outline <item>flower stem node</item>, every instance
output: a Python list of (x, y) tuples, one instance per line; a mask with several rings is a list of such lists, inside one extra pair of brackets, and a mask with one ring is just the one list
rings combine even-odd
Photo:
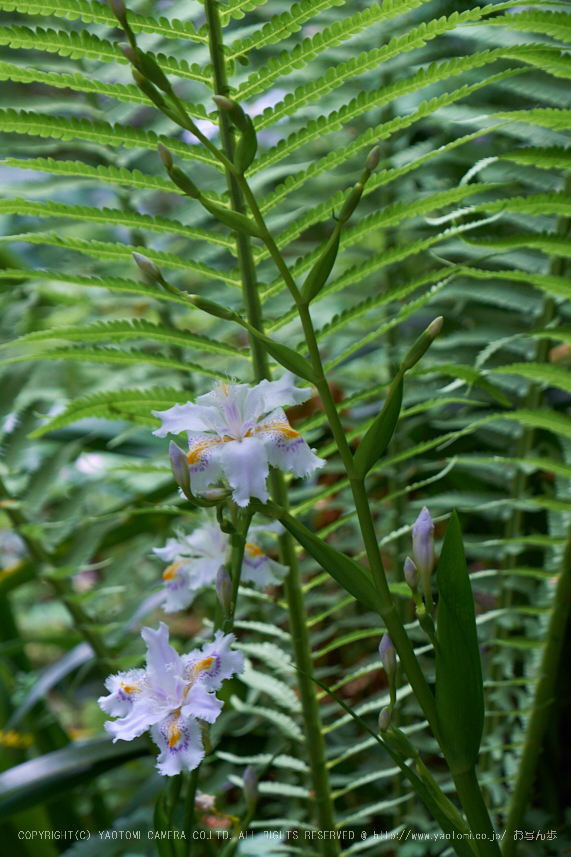
[(232, 581), (224, 565), (221, 565), (216, 576), (216, 592), (225, 618), (232, 616)]
[(248, 765), (244, 771), (243, 776), (243, 785), (244, 797), (249, 811), (251, 812), (255, 809), (258, 799), (258, 779), (252, 766)]

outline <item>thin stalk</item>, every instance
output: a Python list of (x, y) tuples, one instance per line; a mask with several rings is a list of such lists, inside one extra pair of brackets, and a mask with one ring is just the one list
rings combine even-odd
[(559, 579), (554, 596), (554, 607), (548, 627), (546, 642), (539, 672), (541, 677), (536, 688), (533, 705), (533, 710), (527, 727), (524, 748), (520, 761), (516, 783), (511, 798), (502, 849), (503, 857), (513, 857), (518, 847), (513, 835), (522, 820), (532, 788), (536, 769), (549, 717), (556, 693), (556, 681), (562, 645), (571, 605), (571, 526), (567, 538)]
[(231, 614), (225, 618), (222, 624), (222, 629), (225, 634), (230, 632), (233, 626), (235, 610), (237, 603), (239, 586), (246, 542), (248, 529), (252, 518), (252, 514), (241, 510), (238, 513), (238, 518), (239, 528), (237, 532), (231, 535), (231, 548), (230, 575), (232, 583)]
[[(299, 667), (298, 682), (306, 739), (306, 746), (314, 794), (315, 812), (320, 829), (332, 831), (336, 826), (334, 806), (331, 792), (319, 704), (313, 682), (305, 673), (311, 675), (313, 669), (306, 610), (303, 596), (300, 571), (292, 537), (287, 533), (280, 537), (280, 561), (291, 568), (284, 585), (288, 607), (289, 622), (295, 663)], [(250, 325), (263, 333), (262, 311), (257, 285), (256, 270), (249, 237), (237, 233), (237, 250), (247, 319)], [(215, 0), (204, 0), (205, 12), (210, 36), (209, 41), (215, 92), (226, 96), (229, 91), (224, 57), (221, 25)], [(255, 380), (271, 379), (268, 357), (261, 343), (250, 335), (250, 342)], [(226, 171), (232, 209), (244, 214), (244, 198), (241, 187), (231, 171)], [(272, 497), (281, 505), (288, 509), (287, 491), (282, 474), (274, 470), (271, 475)], [(220, 110), (220, 128), (222, 147), (229, 160), (233, 158), (234, 144), (227, 116)], [(338, 840), (320, 840), (323, 857), (337, 857), (340, 852)], [(250, 205), (255, 217), (259, 211), (254, 199), (254, 206)]]

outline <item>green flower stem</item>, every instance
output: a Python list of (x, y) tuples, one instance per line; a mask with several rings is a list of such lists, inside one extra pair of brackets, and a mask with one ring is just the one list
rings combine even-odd
[(222, 621), (222, 629), (226, 635), (232, 630), (237, 599), (248, 529), (252, 518), (252, 513), (243, 510), (239, 510), (238, 515), (238, 531), (230, 536), (231, 550), (230, 575), (232, 583), (231, 614)]
[(532, 787), (538, 760), (542, 747), (542, 742), (556, 693), (556, 681), (562, 645), (571, 605), (571, 527), (566, 542), (562, 566), (553, 601), (554, 605), (547, 632), (546, 642), (539, 670), (540, 678), (536, 688), (530, 720), (528, 724), (523, 752), (520, 761), (516, 783), (511, 798), (502, 849), (503, 857), (513, 857), (518, 847), (513, 834), (521, 823)]
[[(317, 386), (340, 454), (347, 468), (355, 504), (370, 567), (377, 590), (383, 604), (380, 614), (398, 654), (407, 677), (437, 741), (441, 746), (440, 733), (434, 697), (426, 681), (400, 617), (392, 600), (385, 574), (366, 491), (364, 478), (358, 478), (354, 473), (353, 460), (332, 395), (324, 375), (318, 347), (308, 307), (301, 305), (299, 310), (313, 368), (318, 378)], [(452, 773), (458, 795), (473, 833), (485, 833), (489, 838), (480, 844), (481, 857), (497, 857), (500, 853), (498, 844), (493, 837), (494, 831), (474, 772), (458, 774)]]
[[(291, 569), (284, 583), (295, 664), (299, 667), (298, 682), (306, 739), (306, 748), (314, 793), (315, 813), (321, 830), (334, 830), (336, 826), (334, 806), (330, 787), (321, 718), (315, 686), (310, 677), (313, 668), (306, 610), (303, 596), (299, 566), (292, 537), (287, 532), (280, 537), (280, 561)], [(262, 312), (257, 285), (256, 270), (249, 237), (237, 233), (237, 249), (247, 318), (250, 325), (263, 333)], [(205, 0), (204, 6), (210, 36), (209, 41), (215, 90), (217, 94), (227, 95), (229, 90), (226, 76), (221, 25), (215, 0)], [(271, 379), (268, 357), (262, 345), (254, 336), (249, 336), (255, 380)], [(243, 185), (249, 189), (245, 181), (239, 185), (233, 173), (226, 171), (232, 209), (244, 214)], [(233, 159), (234, 143), (225, 111), (220, 111), (220, 128), (222, 147), (229, 160)], [(271, 479), (272, 497), (287, 509), (288, 505), (287, 491), (282, 474), (272, 470)], [(337, 857), (340, 852), (338, 840), (320, 840), (323, 857)], [(254, 216), (259, 213), (257, 205), (249, 200)], [(274, 242), (275, 250), (280, 259), (280, 271), (285, 264)], [(289, 269), (285, 266), (290, 280)]]
[(501, 852), (476, 775), (475, 769), (465, 772), (453, 774), (454, 781), (459, 799), (472, 832), (475, 836), (482, 837), (475, 840), (481, 857), (501, 857)]

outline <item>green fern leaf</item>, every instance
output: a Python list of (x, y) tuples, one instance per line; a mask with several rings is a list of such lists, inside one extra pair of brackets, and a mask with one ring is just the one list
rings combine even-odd
[(558, 388), (567, 392), (571, 392), (571, 374), (568, 368), (549, 364), (530, 363), (512, 364), (494, 368), (489, 371), (492, 373), (510, 375), (512, 374), (542, 384)]
[[(104, 62), (112, 62), (124, 65), (128, 63), (116, 43), (112, 43), (85, 30), (80, 33), (74, 30), (67, 31), (45, 30), (39, 26), (33, 30), (26, 26), (13, 25), (12, 27), (0, 27), (0, 45), (6, 45), (13, 49), (31, 49), (49, 52), (74, 59), (98, 60)], [(167, 74), (173, 74), (183, 79), (190, 80), (212, 87), (211, 77), (202, 73), (202, 69), (196, 63), (191, 66), (184, 60), (180, 62), (173, 57), (158, 53), (155, 57), (157, 64)]]
[(193, 239), (202, 239), (202, 234), (192, 227), (188, 227), (177, 221), (158, 216), (153, 216), (136, 212), (125, 211), (121, 209), (95, 208), (49, 201), (45, 202), (39, 202), (17, 198), (0, 200), (0, 214), (11, 214), (42, 217), (60, 217), (69, 218), (77, 222), (95, 223), (105, 225), (125, 226), (134, 229), (149, 230), (156, 233), (164, 233), (182, 236)]
[(523, 165), (546, 169), (559, 169), (566, 170), (571, 169), (571, 148), (567, 149), (559, 146), (548, 147), (550, 148), (530, 147), (526, 147), (501, 155), (499, 160), (508, 160)]
[(227, 55), (229, 59), (235, 59), (240, 56), (244, 56), (253, 49), (258, 50), (266, 46), (282, 40), (291, 34), (300, 30), (303, 24), (321, 12), (334, 6), (342, 6), (346, 0), (305, 0), (300, 3), (295, 3), (291, 6), (290, 10), (279, 15), (274, 15), (270, 22), (266, 23), (260, 30), (255, 31), (248, 38), (241, 40), (235, 40), (232, 44)]
[[(346, 19), (295, 46), (291, 51), (283, 51), (278, 59), (272, 58), (267, 65), (249, 76), (247, 81), (238, 87), (235, 98), (240, 101), (249, 99), (273, 86), (277, 80), (293, 71), (304, 67), (322, 52), (361, 31), (366, 27), (419, 5), (419, 0), (394, 0), (384, 9), (376, 5), (362, 13), (357, 13), (351, 18)], [(427, 42), (464, 23), (478, 21), (482, 16), (482, 9), (477, 8), (460, 13), (455, 12), (450, 16), (422, 24), (399, 38), (393, 38), (389, 44), (360, 55), (330, 70), (337, 82), (354, 77), (379, 66), (405, 52), (424, 47)]]
[(190, 271), (210, 279), (221, 280), (235, 287), (240, 286), (237, 274), (211, 268), (205, 264), (168, 253), (147, 248), (93, 240), (74, 238), (61, 235), (55, 232), (50, 233), (30, 233), (0, 237), (0, 242), (14, 242), (14, 241), (52, 246), (75, 251), (97, 259), (116, 261), (133, 262), (132, 255), (135, 251), (143, 254), (158, 265), (176, 269)]
[(0, 110), (0, 131), (33, 136), (50, 137), (67, 141), (77, 139), (102, 145), (123, 146), (127, 148), (138, 147), (145, 149), (156, 150), (158, 142), (162, 142), (175, 154), (185, 160), (195, 160), (219, 169), (218, 161), (202, 146), (190, 146), (179, 140), (158, 135), (151, 131), (146, 132), (141, 129), (98, 121), (91, 122), (84, 118), (78, 119), (74, 117), (66, 118), (24, 111), (17, 111), (10, 108), (6, 110)]
[(571, 284), (568, 278), (547, 274), (525, 272), (520, 270), (502, 271), (488, 271), (470, 267), (463, 272), (465, 276), (479, 279), (490, 280), (491, 278), (501, 280), (526, 282), (547, 293), (567, 298), (571, 298)]
[(142, 283), (127, 279), (106, 277), (86, 277), (59, 271), (19, 269), (0, 269), (0, 280), (20, 280), (29, 281), (46, 280), (54, 282), (67, 283), (89, 288), (104, 288), (114, 292), (123, 293), (129, 293), (144, 297), (148, 300), (170, 301), (184, 306), (188, 309), (190, 305), (184, 298)]
[(566, 43), (571, 42), (571, 15), (563, 12), (536, 10), (524, 11), (490, 19), (487, 23), (492, 26), (503, 26), (523, 32), (529, 32), (540, 33)]
[(245, 13), (253, 10), (265, 4), (268, 0), (229, 0), (221, 9), (220, 18), (222, 26), (226, 26), (231, 18), (239, 20), (244, 17)]
[[(40, 83), (57, 88), (69, 89), (79, 92), (86, 92), (114, 99), (123, 102), (152, 106), (153, 102), (146, 96), (134, 84), (122, 85), (124, 84), (103, 82), (91, 77), (86, 77), (77, 72), (72, 74), (51, 72), (45, 72), (35, 68), (26, 68), (5, 62), (0, 61), (0, 80), (10, 80), (23, 83)], [(187, 113), (195, 119), (207, 119), (206, 109), (201, 105), (197, 105), (187, 102), (183, 102)], [(211, 121), (217, 122), (216, 118), (212, 117)]]
[(181, 361), (170, 357), (138, 350), (124, 350), (100, 346), (90, 347), (64, 347), (0, 360), (0, 365), (7, 365), (24, 362), (44, 360), (58, 360), (62, 359), (85, 362), (98, 362), (114, 365), (149, 364), (157, 367), (173, 369), (186, 372), (196, 372), (205, 376), (227, 380), (227, 373), (211, 370), (202, 365)]
[(137, 416), (147, 418), (147, 424), (158, 428), (159, 420), (151, 415), (151, 410), (165, 410), (187, 398), (184, 393), (172, 387), (156, 387), (148, 390), (134, 389), (125, 389), (95, 393), (74, 400), (67, 405), (64, 411), (33, 431), (29, 437), (36, 438), (83, 419), (90, 418), (103, 418), (113, 420), (122, 420)]
[(276, 710), (256, 705), (252, 705), (242, 702), (239, 697), (233, 695), (230, 700), (233, 707), (240, 713), (249, 714), (264, 718), (277, 727), (284, 736), (300, 742), (304, 742), (304, 737), (302, 731), (293, 719), (288, 715)]
[[(103, 25), (114, 29), (117, 25), (117, 19), (107, 4), (91, 0), (46, 0), (0, 0), (0, 9), (7, 11), (15, 10), (22, 14), (35, 15), (53, 15), (60, 18), (66, 18), (71, 21), (80, 19), (87, 23), (94, 23)], [(169, 21), (163, 17), (156, 19), (144, 16), (128, 11), (127, 17), (133, 31), (158, 35), (164, 38), (177, 39), (181, 38), (207, 45), (207, 36), (197, 34), (192, 22)]]
[(76, 340), (83, 342), (124, 341), (130, 339), (145, 339), (175, 346), (195, 349), (211, 353), (242, 357), (248, 359), (248, 351), (240, 351), (233, 346), (182, 330), (168, 328), (143, 320), (135, 319), (131, 320), (120, 320), (93, 324), (61, 327), (50, 330), (35, 331), (24, 335), (13, 341), (1, 343), (0, 348), (14, 347), (29, 343), (43, 342), (51, 339)]
[(571, 127), (571, 109), (545, 108), (535, 108), (528, 110), (524, 110), (505, 112), (499, 112), (494, 114), (495, 118), (503, 119), (511, 121), (523, 122), (545, 128), (549, 128), (555, 130), (569, 130)]
[(549, 255), (554, 255), (566, 257), (571, 257), (571, 242), (563, 236), (551, 233), (527, 233), (523, 234), (480, 239), (472, 238), (463, 238), (466, 243), (483, 249), (510, 250), (522, 247), (529, 247), (537, 249)]

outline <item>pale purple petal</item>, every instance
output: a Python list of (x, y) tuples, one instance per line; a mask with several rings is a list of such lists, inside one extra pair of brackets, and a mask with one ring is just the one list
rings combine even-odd
[(264, 412), (268, 412), (280, 407), (286, 407), (304, 402), (311, 397), (311, 388), (299, 388), (295, 386), (295, 375), (287, 370), (278, 381), (271, 382), (267, 380), (263, 380), (258, 384), (256, 389), (262, 394), (264, 402)]
[(161, 751), (157, 759), (157, 768), (162, 775), (171, 776), (178, 774), (183, 770), (193, 770), (198, 766), (204, 757), (204, 752), (200, 730), (196, 720), (184, 718), (179, 714), (173, 714), (152, 727), (151, 736)]
[(241, 507), (247, 506), (252, 496), (265, 503), (269, 498), (266, 483), (269, 472), (268, 459), (262, 442), (256, 437), (246, 437), (241, 442), (235, 441), (226, 443), (220, 455), (220, 460), (224, 474), (233, 490), (233, 500)]
[(161, 419), (163, 425), (152, 433), (159, 437), (166, 437), (167, 433), (178, 434), (183, 431), (204, 431), (206, 427), (203, 420), (203, 408), (190, 402), (183, 405), (176, 404), (172, 407), (164, 411), (151, 411), (153, 415)]
[(325, 461), (314, 454), (302, 437), (290, 426), (286, 416), (281, 408), (277, 408), (256, 427), (256, 435), (264, 444), (270, 465), (300, 477), (312, 475), (318, 469), (324, 466)]

